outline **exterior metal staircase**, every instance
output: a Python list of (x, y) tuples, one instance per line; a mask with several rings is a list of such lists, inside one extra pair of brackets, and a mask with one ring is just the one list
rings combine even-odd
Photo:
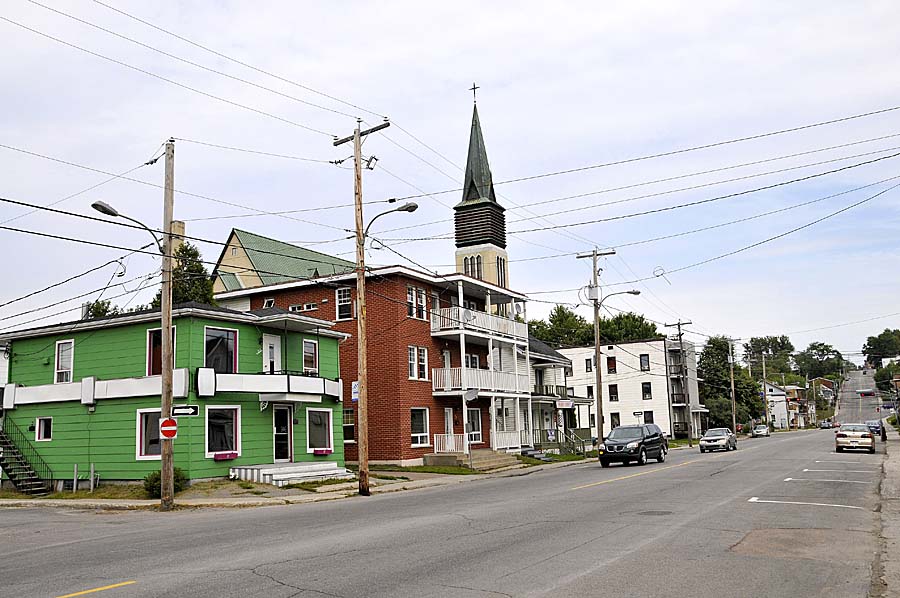
[(0, 429), (0, 468), (5, 476), (19, 492), (33, 496), (44, 496), (50, 493), (52, 489), (52, 473), (50, 469), (27, 439), (24, 433), (8, 417), (3, 419), (2, 431)]

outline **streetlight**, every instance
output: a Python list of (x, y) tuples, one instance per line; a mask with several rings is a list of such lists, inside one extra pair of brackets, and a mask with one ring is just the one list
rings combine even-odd
[[(635, 290), (621, 291), (609, 294), (598, 300), (599, 293), (599, 289), (595, 289), (594, 299), (595, 347), (595, 366), (594, 366), (597, 403), (598, 444), (603, 442), (603, 418), (601, 370), (601, 352), (600, 319), (599, 315), (603, 302), (614, 296), (627, 294), (630, 295), (640, 295), (640, 290)], [(595, 268), (595, 273), (594, 284), (597, 284), (596, 276), (597, 272)]]
[[(359, 419), (358, 457), (359, 494), (365, 496), (370, 495), (368, 452), (368, 413), (366, 310), (365, 261), (364, 248), (369, 229), (378, 218), (394, 212), (415, 212), (419, 206), (412, 201), (398, 207), (381, 213), (375, 216), (364, 229), (362, 229), (361, 192), (357, 192), (357, 225), (356, 229), (357, 247), (357, 298), (358, 312), (357, 316), (358, 330), (357, 338), (358, 346), (358, 393)], [(359, 173), (359, 165), (358, 130), (356, 153), (357, 159), (358, 191), (361, 185), (361, 177)]]
[[(173, 400), (173, 367), (174, 363), (172, 325), (172, 230), (174, 191), (174, 139), (169, 139), (165, 145), (165, 172), (164, 187), (163, 242), (161, 243), (154, 232), (143, 223), (121, 213), (105, 202), (97, 201), (92, 204), (92, 208), (105, 215), (115, 218), (123, 218), (135, 223), (149, 232), (153, 238), (162, 256), (161, 311), (161, 404), (160, 420), (170, 418)], [(174, 508), (174, 455), (172, 439), (161, 438), (161, 460), (160, 508), (163, 512)]]

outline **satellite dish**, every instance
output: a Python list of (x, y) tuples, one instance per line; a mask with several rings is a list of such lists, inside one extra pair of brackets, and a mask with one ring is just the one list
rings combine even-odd
[(523, 305), (520, 303), (516, 303), (513, 305), (515, 305), (514, 309), (517, 315), (521, 315), (523, 311)]
[(470, 310), (466, 308), (462, 310), (461, 315), (462, 320), (467, 323), (472, 321), (474, 319), (474, 315), (471, 310)]

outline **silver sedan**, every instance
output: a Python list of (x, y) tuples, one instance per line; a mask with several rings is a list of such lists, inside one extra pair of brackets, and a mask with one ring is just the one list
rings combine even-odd
[(737, 449), (736, 437), (729, 428), (714, 428), (707, 431), (700, 440), (699, 444), (701, 453), (716, 450), (723, 450), (728, 451)]

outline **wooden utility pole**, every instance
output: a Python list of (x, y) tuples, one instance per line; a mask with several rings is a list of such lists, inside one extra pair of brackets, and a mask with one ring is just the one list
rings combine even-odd
[(762, 356), (762, 366), (763, 388), (764, 399), (766, 418), (766, 425), (768, 429), (770, 426), (770, 413), (768, 395), (766, 375), (766, 367), (765, 354), (763, 351)]
[(599, 273), (598, 259), (602, 256), (614, 255), (616, 250), (609, 250), (601, 252), (595, 247), (591, 253), (576, 255), (577, 259), (592, 258), (592, 285), (590, 289), (589, 296), (593, 303), (594, 333), (594, 363), (595, 381), (595, 398), (597, 405), (597, 414), (598, 444), (603, 442), (604, 420), (602, 400), (601, 351), (600, 320), (600, 298), (598, 277)]
[(362, 181), (361, 138), (369, 134), (388, 127), (390, 123), (386, 122), (364, 131), (360, 130), (361, 120), (359, 120), (352, 136), (335, 140), (333, 145), (337, 146), (352, 140), (354, 148), (354, 193), (356, 249), (357, 307), (358, 395), (358, 429), (359, 495), (370, 496), (369, 477), (368, 448), (367, 362), (366, 305), (365, 256), (365, 232), (362, 208)]
[[(173, 364), (172, 307), (172, 284), (173, 262), (172, 255), (173, 243), (172, 232), (174, 193), (174, 139), (170, 139), (165, 145), (164, 210), (163, 221), (164, 238), (163, 243), (161, 301), (161, 419), (170, 418), (173, 400)], [(161, 447), (161, 483), (160, 492), (161, 500), (160, 507), (163, 512), (174, 508), (174, 453), (173, 440), (160, 437)]]
[(732, 415), (733, 434), (737, 434), (736, 421), (736, 399), (734, 375), (734, 364), (733, 339), (728, 338), (729, 346), (729, 355), (730, 375), (731, 393)]
[(665, 324), (665, 327), (677, 327), (681, 361), (680, 376), (686, 404), (687, 414), (688, 439), (689, 447), (693, 447), (693, 431), (692, 414), (687, 373), (687, 363), (683, 341), (682, 325), (690, 325), (693, 321), (688, 321), (684, 322), (679, 319), (676, 324)]

